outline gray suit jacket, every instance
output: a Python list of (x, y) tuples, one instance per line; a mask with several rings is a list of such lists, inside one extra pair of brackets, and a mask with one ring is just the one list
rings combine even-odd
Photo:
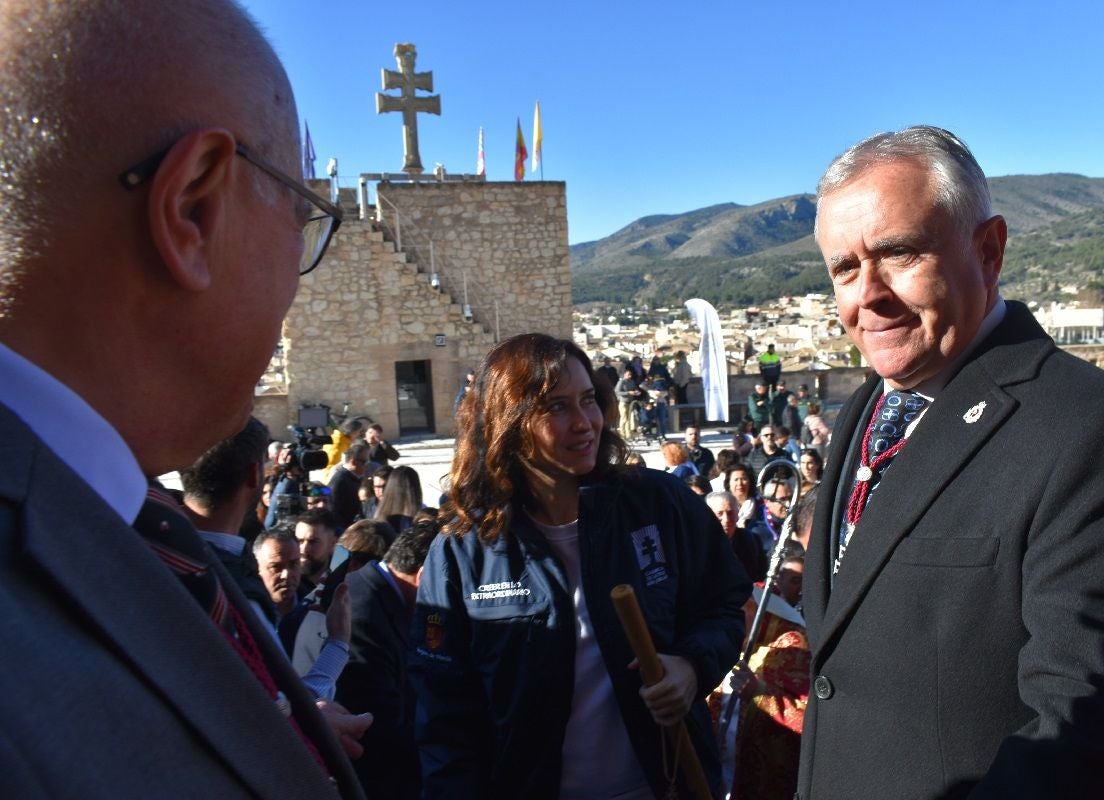
[(1056, 798), (1100, 796), (1097, 765), (1104, 754), (1104, 462), (1098, 449), (1104, 440), (1104, 372), (1057, 350), (1023, 305), (1011, 302), (1005, 319), (941, 392), (874, 493), (850, 541), (838, 575), (831, 575), (836, 535), (854, 475), (854, 449), (882, 382), (874, 375), (841, 410), (833, 435), (833, 451), (824, 476), (805, 569), (804, 606), (813, 657), (813, 691), (805, 719), (799, 792), (801, 800), (973, 798)]
[[(0, 405), (0, 618), (4, 687), (0, 695), (0, 797), (132, 798), (334, 797), (337, 791), (249, 670), (187, 592), (133, 530), (6, 408)], [(286, 673), (268, 666), (296, 706), (296, 717), (311, 733), (347, 796), (361, 796), (346, 759), (303, 688), (288, 684)], [(223, 580), (233, 601), (255, 621), (232, 581)], [(270, 638), (254, 626), (254, 636), (263, 647)]]

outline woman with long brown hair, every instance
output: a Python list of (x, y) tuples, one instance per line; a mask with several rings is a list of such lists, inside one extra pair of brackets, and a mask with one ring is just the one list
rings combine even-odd
[[(571, 342), (529, 333), (502, 342), (489, 352), (459, 409), (457, 450), (450, 475), (451, 491), (442, 512), (446, 535), (437, 538), (425, 563), (418, 594), (410, 669), (418, 694), (416, 733), (422, 753), (425, 797), (654, 798), (671, 787), (678, 753), (664, 752), (661, 727), (684, 718), (713, 789), (719, 790), (719, 765), (709, 717), (702, 699), (735, 661), (743, 627), (741, 607), (750, 587), (712, 513), (679, 480), (653, 470), (624, 468), (625, 444), (604, 421), (614, 399), (605, 381), (595, 381), (589, 358)], [(617, 620), (608, 592), (621, 582), (634, 586), (667, 674), (660, 683), (642, 689), (631, 650)]]

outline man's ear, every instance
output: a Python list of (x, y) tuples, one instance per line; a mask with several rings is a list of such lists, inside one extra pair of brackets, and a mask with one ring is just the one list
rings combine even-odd
[(996, 287), (1003, 264), (1003, 257), (1007, 236), (1007, 225), (1003, 217), (999, 215), (995, 215), (979, 226), (975, 232), (975, 245), (982, 268), (982, 272), (986, 287), (990, 289)]
[(148, 211), (151, 234), (170, 278), (187, 291), (198, 292), (208, 288), (212, 277), (209, 263), (210, 247), (227, 206), (236, 143), (232, 134), (224, 129), (204, 129), (187, 134), (169, 150), (153, 177), (148, 202)]

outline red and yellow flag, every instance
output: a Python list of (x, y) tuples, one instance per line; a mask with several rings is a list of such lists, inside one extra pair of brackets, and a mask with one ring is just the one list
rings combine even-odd
[(528, 153), (522, 130), (520, 124), (520, 117), (517, 120), (517, 132), (515, 162), (515, 181), (523, 181), (525, 173), (526, 161), (528, 157)]

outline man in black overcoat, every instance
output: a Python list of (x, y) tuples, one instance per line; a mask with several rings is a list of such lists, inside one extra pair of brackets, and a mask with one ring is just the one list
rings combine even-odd
[[(813, 688), (805, 720), (798, 797), (802, 800), (977, 798), (1078, 798), (1101, 795), (1098, 765), (1104, 752), (1104, 478), (1095, 442), (1104, 441), (1104, 372), (1057, 349), (1023, 304), (1002, 300), (998, 286), (1008, 228), (992, 210), (985, 176), (963, 143), (945, 130), (920, 126), (866, 140), (835, 160), (818, 186), (817, 238), (833, 282), (841, 322), (873, 372), (839, 412), (806, 562), (804, 604), (813, 656)], [(914, 406), (899, 453), (885, 467), (864, 441), (877, 405), (888, 390), (912, 390)], [(1053, 414), (1056, 395), (1073, 405)]]

